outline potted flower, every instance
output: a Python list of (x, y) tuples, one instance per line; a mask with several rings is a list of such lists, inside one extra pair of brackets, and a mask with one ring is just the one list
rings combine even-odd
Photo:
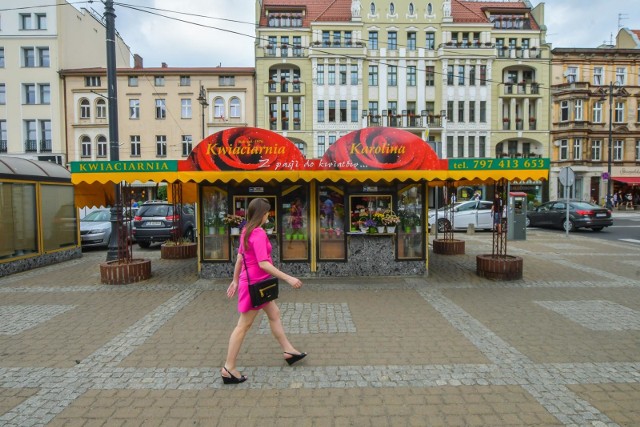
[(378, 234), (379, 233), (384, 233), (385, 230), (385, 226), (383, 221), (384, 219), (384, 213), (379, 211), (375, 212), (372, 216), (372, 218), (375, 223), (375, 227), (377, 227)]
[(363, 225), (366, 230), (368, 230), (369, 233), (374, 233), (376, 230), (376, 224), (375, 220), (371, 219), (368, 219), (364, 221)]
[(272, 234), (274, 231), (275, 227), (275, 223), (267, 221), (263, 226), (267, 234)]
[(386, 227), (387, 232), (390, 233), (394, 233), (397, 225), (400, 221), (400, 219), (393, 211), (389, 210), (388, 210), (384, 212), (383, 223)]
[(240, 227), (243, 222), (244, 222), (244, 218), (242, 216), (229, 214), (224, 219), (225, 224), (229, 226), (231, 230), (231, 234), (234, 235), (239, 235), (240, 233)]

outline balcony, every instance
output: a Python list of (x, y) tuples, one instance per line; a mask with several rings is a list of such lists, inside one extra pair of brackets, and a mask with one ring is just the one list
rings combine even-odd
[(540, 85), (535, 82), (522, 82), (517, 84), (506, 82), (504, 85), (503, 95), (540, 95)]
[(405, 128), (409, 129), (414, 128), (442, 128), (442, 120), (441, 116), (409, 114), (400, 115), (386, 114), (381, 115), (375, 114), (368, 114), (362, 117), (367, 117), (367, 126), (377, 126), (390, 127)]
[(25, 152), (37, 152), (37, 140), (26, 140), (25, 143)]
[(493, 49), (495, 46), (492, 42), (482, 43), (476, 40), (475, 40), (473, 41), (464, 41), (460, 42), (454, 41), (450, 41), (445, 43), (441, 43), (438, 47), (440, 49)]
[(40, 152), (43, 153), (48, 152), (52, 152), (52, 141), (49, 139), (45, 139), (47, 140), (41, 140), (40, 143)]
[(540, 50), (534, 47), (530, 48), (514, 47), (496, 46), (496, 53), (498, 58), (505, 59), (538, 59), (542, 56)]
[(300, 93), (305, 90), (304, 86), (305, 84), (299, 80), (291, 80), (293, 81), (283, 79), (279, 81), (269, 80), (267, 84), (266, 91), (271, 94), (294, 93)]

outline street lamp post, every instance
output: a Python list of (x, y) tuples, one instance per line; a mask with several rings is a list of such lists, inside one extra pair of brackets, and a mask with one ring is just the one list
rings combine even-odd
[(613, 98), (613, 82), (610, 82), (609, 86), (608, 95), (609, 113), (608, 136), (608, 159), (607, 170), (608, 174), (607, 189), (607, 201), (606, 205), (610, 205), (612, 198), (612, 122), (613, 116), (612, 112)]
[(207, 101), (206, 94), (206, 92), (202, 84), (200, 87), (199, 97), (197, 99), (199, 102), (201, 106), (201, 112), (202, 134), (202, 138), (204, 141), (205, 135), (205, 108), (209, 105)]

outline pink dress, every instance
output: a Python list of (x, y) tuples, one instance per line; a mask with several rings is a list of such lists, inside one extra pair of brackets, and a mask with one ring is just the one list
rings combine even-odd
[[(252, 283), (268, 278), (270, 275), (261, 269), (258, 263), (263, 260), (272, 263), (271, 255), (272, 246), (264, 229), (260, 227), (256, 227), (252, 232), (248, 239), (248, 250), (245, 251), (244, 244), (244, 234), (246, 229), (244, 229), (240, 236), (240, 242), (239, 253), (243, 254), (248, 269), (249, 277)], [(248, 289), (247, 275), (245, 271), (245, 263), (241, 263), (241, 270), (238, 279), (238, 312), (243, 313), (252, 310), (259, 310), (264, 307), (267, 303), (255, 308), (252, 307), (250, 296)]]

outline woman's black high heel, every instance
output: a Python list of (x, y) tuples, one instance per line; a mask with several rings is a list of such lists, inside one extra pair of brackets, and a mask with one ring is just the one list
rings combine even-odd
[(295, 354), (287, 352), (283, 353), (293, 356), (289, 358), (285, 358), (285, 361), (290, 365), (291, 365), (304, 358), (307, 356), (307, 353), (303, 352), (299, 354)]
[(247, 380), (247, 376), (241, 375), (240, 377), (236, 377), (225, 367), (222, 368), (228, 373), (230, 377), (227, 377), (221, 374), (222, 379), (224, 384), (238, 384), (243, 382)]

